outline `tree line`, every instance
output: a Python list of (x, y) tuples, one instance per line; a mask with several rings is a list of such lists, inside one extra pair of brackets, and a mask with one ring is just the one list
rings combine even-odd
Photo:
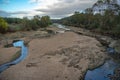
[(82, 13), (76, 12), (71, 16), (63, 18), (60, 20), (60, 24), (61, 22), (62, 24), (71, 26), (80, 27), (91, 30), (92, 31), (103, 34), (104, 35), (108, 35), (114, 37), (120, 37), (120, 12), (118, 15), (114, 15), (114, 12), (110, 11), (111, 10), (106, 10), (104, 15), (97, 14), (95, 15), (91, 13)]
[(31, 19), (29, 19), (26, 17), (22, 18), (24, 19), (16, 18), (4, 18), (0, 17), (0, 33), (13, 32), (20, 30), (24, 31), (23, 30), (25, 31), (36, 30), (39, 28), (43, 28), (49, 26), (51, 23), (50, 17), (48, 16), (43, 16), (41, 17), (37, 15), (35, 16)]

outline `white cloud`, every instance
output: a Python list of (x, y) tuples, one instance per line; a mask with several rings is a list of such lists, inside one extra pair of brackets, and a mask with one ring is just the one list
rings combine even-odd
[[(17, 17), (31, 16), (38, 15), (42, 16), (44, 15), (48, 15), (52, 18), (61, 18), (69, 15), (75, 12), (76, 11), (80, 11), (90, 7), (92, 7), (92, 5), (98, 0), (28, 0), (28, 3), (32, 5), (33, 4), (37, 5), (33, 7), (35, 8), (33, 8), (28, 10), (13, 12), (10, 12), (10, 14), (12, 17), (19, 16)], [(8, 1), (10, 0), (6, 0)]]
[(21, 18), (26, 17), (30, 17), (41, 14), (41, 12), (39, 12), (32, 10), (34, 11), (30, 10), (32, 11), (21, 11), (13, 12), (9, 13), (11, 14), (11, 17), (17, 17)]
[(59, 17), (57, 18), (62, 17), (64, 17), (73, 13), (76, 11), (80, 11), (90, 7), (92, 7), (92, 5), (98, 0), (38, 0), (41, 2), (37, 4), (40, 6), (36, 6), (35, 9), (35, 10), (43, 13), (47, 15), (47, 14), (54, 18), (55, 17)]

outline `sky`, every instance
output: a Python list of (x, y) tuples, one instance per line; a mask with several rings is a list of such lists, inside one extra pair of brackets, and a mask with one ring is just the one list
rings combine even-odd
[(76, 11), (81, 11), (86, 9), (87, 8), (92, 7), (92, 5), (98, 0), (0, 0), (0, 16), (3, 17), (16, 17), (20, 18), (27, 17), (32, 17), (36, 15), (43, 16), (48, 15), (52, 18), (54, 19), (58, 19), (68, 16), (72, 14)]

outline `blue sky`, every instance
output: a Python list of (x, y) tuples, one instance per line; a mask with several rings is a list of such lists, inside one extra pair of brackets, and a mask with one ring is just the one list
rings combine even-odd
[(5, 17), (17, 17), (21, 18), (27, 16), (27, 17), (31, 17), (37, 15), (43, 16), (44, 15), (48, 15), (52, 18), (60, 18), (71, 15), (73, 13), (76, 11), (80, 11), (90, 7), (92, 7), (92, 5), (98, 0), (0, 0), (0, 16)]
[(11, 12), (16, 11), (29, 10), (29, 9), (34, 7), (36, 4), (31, 4), (27, 1), (29, 0), (11, 0), (7, 2), (4, 1), (6, 0), (1, 0), (2, 2), (1, 6), (0, 7), (2, 10), (11, 11)]

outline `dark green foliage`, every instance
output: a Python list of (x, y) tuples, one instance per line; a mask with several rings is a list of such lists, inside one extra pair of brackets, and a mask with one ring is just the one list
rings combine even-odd
[(62, 24), (71, 26), (80, 27), (92, 30), (92, 31), (96, 31), (105, 35), (109, 35), (113, 37), (120, 37), (120, 14), (118, 15), (114, 15), (114, 14), (111, 10), (107, 10), (104, 15), (102, 15), (98, 14), (94, 15), (90, 13), (86, 13), (86, 14), (75, 12), (73, 16), (72, 14), (72, 16), (61, 19), (60, 21)]
[(17, 18), (4, 18), (5, 21), (9, 24), (17, 24), (21, 23), (21, 20), (23, 19)]

